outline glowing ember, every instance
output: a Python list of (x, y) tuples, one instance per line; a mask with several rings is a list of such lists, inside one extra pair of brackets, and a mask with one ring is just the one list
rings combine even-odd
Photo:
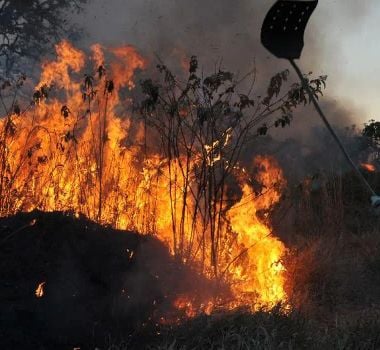
[(180, 297), (174, 302), (174, 306), (179, 310), (183, 310), (188, 318), (194, 318), (197, 314), (198, 310), (193, 306), (192, 302), (187, 299), (189, 298), (184, 297)]
[[(126, 92), (135, 86), (133, 79), (136, 70), (144, 69), (146, 62), (133, 47), (127, 46), (109, 50), (112, 63), (106, 66), (103, 48), (97, 44), (92, 47), (92, 63), (98, 77), (85, 76), (84, 83), (76, 80), (87, 64), (85, 54), (65, 41), (57, 45), (57, 60), (43, 63), (41, 78), (34, 96), (35, 106), (22, 115), (12, 115), (0, 120), (0, 133), (6, 137), (6, 147), (0, 148), (3, 166), (0, 170), (0, 217), (22, 210), (27, 212), (36, 208), (46, 211), (71, 211), (77, 215), (82, 214), (100, 223), (112, 225), (116, 228), (155, 234), (185, 263), (195, 263), (208, 278), (215, 278), (229, 285), (235, 300), (222, 303), (228, 308), (245, 305), (254, 310), (259, 307), (270, 308), (281, 302), (286, 303), (284, 268), (280, 260), (286, 251), (285, 245), (275, 238), (263, 214), (280, 200), (280, 192), (285, 183), (282, 173), (274, 159), (259, 157), (254, 160), (258, 180), (265, 188), (258, 197), (248, 181), (240, 180), (241, 197), (231, 208), (217, 202), (213, 207), (216, 213), (223, 213), (223, 220), (212, 221), (201, 214), (202, 202), (183, 194), (194, 192), (195, 182), (191, 176), (184, 177), (183, 160), (181, 155), (173, 159), (167, 159), (156, 150), (144, 152), (144, 125), (130, 115), (131, 101)], [(221, 150), (228, 145), (232, 137), (232, 129), (227, 129), (218, 140), (199, 148), (206, 156), (206, 166), (211, 168), (221, 163)], [(199, 306), (183, 297), (174, 302), (177, 308), (185, 311), (188, 317), (192, 317), (199, 311), (210, 313), (214, 306), (212, 300), (204, 300)], [(199, 169), (199, 158), (195, 153), (188, 165), (188, 169)], [(36, 296), (43, 297), (44, 282), (37, 287)], [(49, 85), (55, 85), (57, 97), (49, 96)], [(129, 259), (133, 258), (134, 251), (126, 251)], [(217, 245), (211, 235), (217, 231)], [(185, 119), (186, 109), (180, 112)]]
[(192, 300), (192, 298), (188, 296), (183, 295), (178, 297), (177, 298), (172, 305), (177, 309), (181, 311), (189, 318), (193, 318), (195, 317), (201, 312), (207, 315), (210, 315), (213, 310), (215, 306), (213, 302), (211, 301), (206, 302), (208, 303), (197, 305), (197, 303), (196, 302)]
[(44, 295), (44, 287), (46, 283), (47, 282), (43, 282), (41, 283), (37, 286), (37, 290), (36, 288), (35, 294), (37, 298), (42, 298)]
[(368, 171), (369, 172), (374, 172), (376, 171), (376, 167), (372, 164), (365, 163), (361, 163), (362, 168)]

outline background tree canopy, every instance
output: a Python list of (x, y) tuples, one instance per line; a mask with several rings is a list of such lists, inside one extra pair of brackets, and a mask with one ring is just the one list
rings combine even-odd
[(67, 19), (69, 14), (81, 10), (82, 6), (87, 0), (0, 0), (0, 60), (2, 70), (7, 74), (11, 71), (19, 57), (38, 58), (41, 54), (58, 40), (62, 34), (72, 32), (74, 28)]

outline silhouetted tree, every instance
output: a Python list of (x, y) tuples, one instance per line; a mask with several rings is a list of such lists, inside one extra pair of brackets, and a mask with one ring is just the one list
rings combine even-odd
[(72, 31), (74, 27), (68, 23), (68, 14), (81, 10), (82, 6), (87, 0), (0, 0), (0, 58), (3, 66), (3, 70), (8, 73), (12, 68), (18, 57), (23, 57), (38, 58), (42, 52), (48, 48), (58, 40), (62, 34)]

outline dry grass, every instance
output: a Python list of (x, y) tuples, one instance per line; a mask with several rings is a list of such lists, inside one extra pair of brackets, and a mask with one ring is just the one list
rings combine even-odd
[[(283, 239), (288, 241), (291, 248), (289, 254), (284, 260), (289, 278), (287, 287), (293, 309), (287, 316), (276, 311), (251, 314), (242, 312), (235, 312), (228, 314), (198, 317), (180, 326), (160, 330), (160, 335), (148, 341), (146, 347), (150, 349), (310, 349), (378, 349), (380, 345), (380, 240), (379, 219), (370, 208), (367, 202), (368, 198), (355, 178), (349, 175), (328, 177), (314, 193), (304, 185), (302, 196), (291, 197), (294, 202), (292, 208), (298, 208), (293, 213), (292, 233)], [(368, 179), (376, 186), (378, 175), (371, 174)], [(134, 348), (134, 344), (129, 344), (125, 349)]]
[(336, 319), (335, 322), (322, 324), (315, 321), (307, 320), (298, 313), (293, 313), (286, 316), (275, 311), (271, 313), (259, 312), (255, 314), (236, 312), (229, 314), (199, 317), (175, 328), (162, 329), (156, 337), (144, 338), (143, 333), (138, 341), (109, 346), (108, 350), (151, 349), (160, 350), (219, 349), (237, 349), (241, 350), (256, 349), (270, 350), (276, 349), (377, 349), (380, 345), (380, 326), (379, 313), (358, 314), (355, 320), (347, 318)]

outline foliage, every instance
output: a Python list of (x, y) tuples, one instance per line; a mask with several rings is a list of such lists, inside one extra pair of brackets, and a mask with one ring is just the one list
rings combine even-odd
[[(209, 258), (215, 274), (219, 274), (217, 268), (220, 257), (225, 253), (220, 250), (221, 241), (225, 239), (221, 234), (222, 228), (229, 224), (225, 212), (229, 205), (226, 190), (228, 184), (239, 179), (248, 177), (240, 163), (242, 153), (253, 138), (266, 135), (271, 127), (284, 127), (290, 125), (295, 107), (309, 102), (304, 87), (299, 84), (288, 84), (289, 71), (279, 72), (271, 80), (265, 97), (254, 97), (252, 92), (255, 79), (255, 70), (239, 80), (230, 72), (220, 68), (208, 76), (201, 76), (198, 71), (199, 63), (194, 55), (190, 61), (187, 80), (183, 83), (163, 63), (156, 66), (162, 77), (158, 83), (149, 78), (141, 82), (142, 93), (146, 94), (140, 109), (148, 129), (158, 132), (162, 145), (162, 150), (169, 162), (169, 171), (173, 172), (169, 186), (172, 196), (173, 237), (175, 253), (187, 260), (191, 259), (192, 246), (194, 242), (185, 241), (185, 223), (192, 220), (191, 231), (199, 229), (194, 222), (202, 222), (201, 236), (202, 250), (206, 242), (210, 242), (211, 250)], [(309, 85), (316, 96), (321, 95), (326, 76), (310, 80)], [(244, 92), (243, 82), (250, 80), (251, 88)], [(175, 195), (177, 187), (183, 192), (181, 199)], [(179, 223), (174, 221), (177, 216), (174, 212), (182, 212)], [(189, 236), (194, 237), (195, 232), (191, 232)]]
[(144, 333), (139, 335), (139, 339), (120, 344), (114, 344), (108, 347), (108, 350), (119, 350), (140, 349), (143, 345), (145, 349), (156, 350), (224, 349), (239, 350), (257, 349), (261, 350), (284, 349), (345, 349), (349, 350), (362, 349), (377, 349), (380, 344), (380, 324), (377, 311), (370, 314), (363, 313), (356, 317), (350, 318), (346, 317), (337, 319), (329, 324), (324, 324), (315, 320), (307, 319), (299, 313), (291, 312), (288, 316), (275, 312), (270, 313), (260, 312), (253, 314), (238, 311), (220, 315), (208, 316), (201, 316), (176, 327), (170, 326), (162, 326), (155, 337), (144, 337)]
[(370, 138), (376, 141), (380, 141), (380, 122), (372, 119), (367, 123), (366, 123), (362, 133), (364, 134), (362, 135)]
[(8, 73), (12, 68), (16, 61), (17, 57), (25, 57), (38, 58), (45, 49), (49, 48), (52, 44), (56, 43), (62, 34), (73, 29), (69, 24), (67, 20), (67, 14), (71, 11), (77, 11), (81, 9), (81, 5), (88, 0), (32, 0), (28, 1), (20, 0), (1, 0), (0, 5), (0, 58), (2, 58), (5, 65), (4, 70)]
[(363, 128), (362, 133), (363, 146), (372, 149), (371, 156), (376, 163), (379, 164), (380, 154), (380, 122), (373, 119), (365, 123)]
[[(220, 69), (205, 77), (199, 76), (197, 57), (191, 57), (187, 81), (183, 83), (163, 64), (156, 66), (161, 74), (158, 84), (150, 78), (142, 82), (141, 87), (145, 97), (137, 113), (116, 119), (115, 110), (128, 102), (119, 95), (121, 74), (117, 71), (105, 74), (101, 61), (94, 68), (95, 75), (85, 74), (83, 80), (75, 84), (75, 98), (54, 100), (55, 89), (41, 83), (33, 95), (33, 103), (28, 106), (31, 110), (25, 118), (19, 106), (15, 114), (7, 110), (0, 139), (0, 212), (5, 215), (27, 208), (38, 208), (44, 210), (76, 210), (99, 222), (141, 232), (158, 234), (165, 238), (176, 257), (181, 261), (196, 264), (200, 271), (224, 281), (231, 281), (237, 266), (242, 263), (251, 274), (258, 265), (248, 260), (247, 256), (257, 256), (252, 244), (244, 246), (234, 225), (231, 210), (245, 195), (248, 200), (240, 203), (250, 214), (244, 217), (256, 219), (255, 197), (276, 189), (281, 181), (275, 174), (266, 186), (256, 179), (252, 179), (246, 170), (242, 155), (252, 139), (265, 134), (269, 128), (289, 125), (294, 108), (303, 103), (304, 88), (297, 84), (287, 86), (287, 71), (280, 73), (272, 79), (266, 97), (253, 97), (252, 89), (245, 92), (241, 82), (230, 72)], [(269, 205), (260, 207), (260, 218), (257, 222), (270, 236), (270, 230), (264, 223)], [(122, 126), (122, 120), (140, 127), (138, 140)], [(7, 83), (8, 96), (14, 88), (14, 102), (20, 90)], [(254, 81), (254, 72), (245, 77)], [(136, 147), (129, 147), (128, 142), (134, 140)], [(0, 100), (6, 104), (1, 93)], [(274, 265), (270, 260), (268, 269)], [(245, 226), (255, 226), (256, 222)]]

